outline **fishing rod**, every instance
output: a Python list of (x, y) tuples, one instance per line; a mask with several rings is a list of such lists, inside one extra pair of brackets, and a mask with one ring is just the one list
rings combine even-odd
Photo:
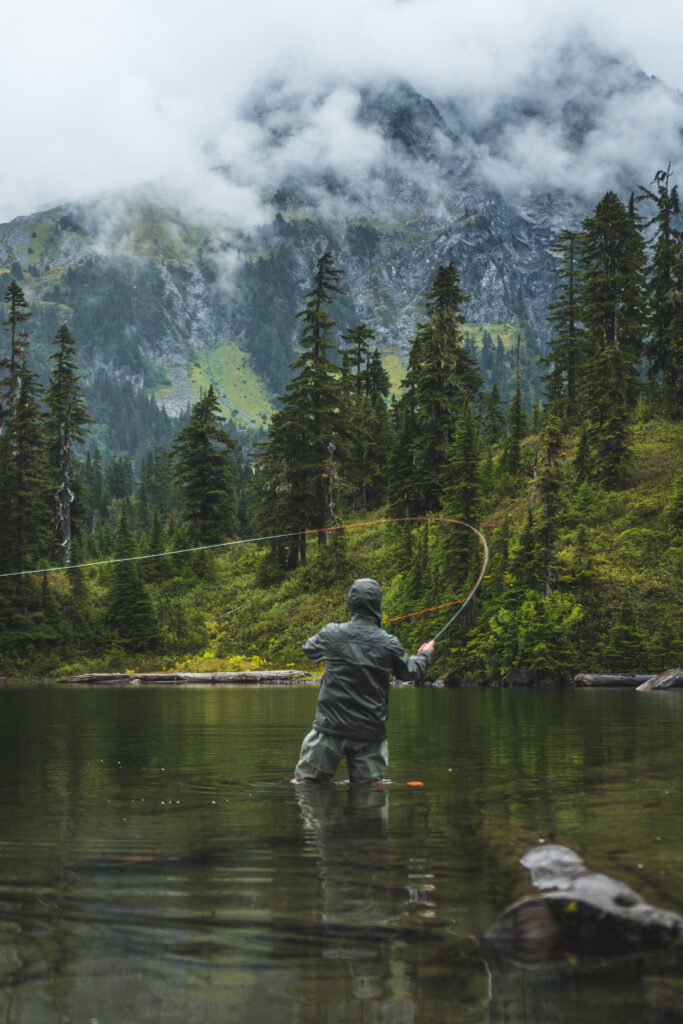
[(348, 524), (340, 524), (319, 528), (311, 528), (283, 533), (235, 540), (168, 551), (100, 560), (81, 563), (18, 571), (0, 574), (0, 579), (88, 568), (174, 556), (248, 544), (290, 539), (303, 536), (325, 534), (339, 531), (402, 523), (421, 523), (430, 524), (445, 523), (466, 528), (477, 536), (483, 552), (482, 564), (476, 579), (466, 597), (385, 620), (386, 624), (456, 605), (460, 606), (433, 639), (438, 640), (462, 613), (474, 596), (485, 574), (489, 557), (488, 545), (482, 533), (473, 526), (463, 521), (447, 517), (429, 516), (408, 516), (366, 521)]

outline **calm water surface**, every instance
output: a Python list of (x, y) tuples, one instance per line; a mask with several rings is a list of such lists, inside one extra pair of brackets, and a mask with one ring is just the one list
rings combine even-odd
[(653, 902), (683, 914), (683, 690), (665, 693), (396, 689), (391, 698), (389, 785), (382, 789), (337, 784), (316, 788), (289, 785), (300, 742), (312, 719), (317, 689), (308, 686), (289, 688), (88, 690), (27, 687), (0, 688), (0, 1024), (163, 1022), (170, 1024), (440, 1024), (451, 1022), (683, 1023), (683, 951), (680, 945), (652, 956), (530, 969), (499, 961), (478, 941), (507, 902), (532, 890), (517, 858), (539, 840), (561, 842), (579, 851), (590, 867), (620, 877)]

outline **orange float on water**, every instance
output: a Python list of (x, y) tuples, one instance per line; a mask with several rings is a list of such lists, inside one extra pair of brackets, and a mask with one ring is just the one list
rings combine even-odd
[(422, 787), (425, 785), (422, 781), (409, 781), (405, 783), (407, 786)]

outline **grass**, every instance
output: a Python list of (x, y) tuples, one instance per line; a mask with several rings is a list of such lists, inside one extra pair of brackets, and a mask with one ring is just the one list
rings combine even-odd
[(223, 410), (234, 419), (242, 422), (247, 426), (262, 426), (269, 420), (274, 410), (270, 393), (261, 379), (257, 376), (252, 367), (248, 355), (240, 349), (236, 342), (230, 341), (222, 344), (209, 355), (207, 360), (208, 372), (213, 383)]
[(388, 347), (382, 350), (382, 363), (389, 376), (391, 389), (391, 394), (399, 396), (401, 393), (401, 385), (405, 375), (405, 370), (402, 358), (398, 348)]
[(487, 330), (493, 341), (494, 345), (497, 344), (497, 337), (500, 336), (506, 349), (511, 349), (515, 347), (517, 342), (517, 338), (520, 333), (520, 327), (514, 323), (506, 322), (486, 322), (482, 324), (470, 324), (468, 323), (463, 326), (463, 331), (471, 336), (477, 344), (481, 344), (483, 335)]

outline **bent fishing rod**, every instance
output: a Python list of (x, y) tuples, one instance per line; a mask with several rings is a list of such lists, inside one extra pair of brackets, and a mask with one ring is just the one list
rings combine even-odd
[(303, 529), (284, 533), (220, 542), (212, 544), (154, 553), (93, 561), (81, 563), (18, 571), (0, 574), (0, 579), (97, 567), (127, 562), (141, 561), (263, 542), (269, 542), (330, 533), (337, 531), (372, 527), (400, 523), (449, 524), (469, 529), (479, 540), (483, 556), (479, 572), (466, 597), (387, 619), (384, 625), (431, 612), (459, 605), (458, 609), (432, 639), (437, 642), (462, 613), (473, 598), (486, 572), (489, 558), (488, 546), (484, 535), (472, 525), (454, 518), (434, 516), (408, 516), (366, 521), (355, 523)]

